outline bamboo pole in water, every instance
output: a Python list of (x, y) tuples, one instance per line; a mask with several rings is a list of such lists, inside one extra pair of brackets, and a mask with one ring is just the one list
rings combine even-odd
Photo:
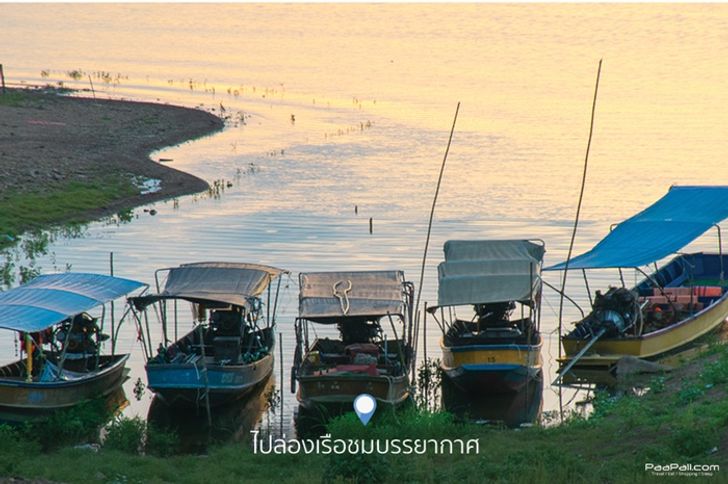
[(564, 300), (564, 295), (568, 271), (579, 221), (588, 167), (588, 160), (593, 133), (596, 103), (598, 91), (602, 62), (600, 58), (598, 69), (594, 93), (591, 115), (590, 128), (584, 163), (580, 192), (568, 253), (563, 272), (561, 292), (559, 308), (559, 321), (558, 325), (559, 337), (558, 354), (560, 359), (562, 355), (562, 351), (560, 339), (562, 334), (563, 304)]
[(280, 363), (279, 361), (280, 369), (281, 380), (280, 389), (281, 387), (280, 396), (280, 405), (281, 409), (280, 418), (280, 428), (281, 436), (283, 435), (284, 407), (284, 393), (282, 389), (284, 379), (283, 356), (283, 342), (282, 333), (278, 332), (279, 340), (279, 347)]
[(428, 223), (428, 227), (424, 250), (423, 256), (416, 303), (414, 308), (419, 308), (427, 256), (427, 254), (436, 204), (447, 159), (452, 140), (460, 105), (458, 101), (447, 145), (441, 166), (434, 196)]

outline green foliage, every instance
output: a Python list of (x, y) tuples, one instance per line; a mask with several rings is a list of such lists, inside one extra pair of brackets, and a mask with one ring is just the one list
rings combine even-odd
[(115, 450), (127, 453), (134, 454), (140, 453), (143, 448), (146, 428), (146, 423), (140, 417), (136, 416), (132, 418), (123, 417), (115, 419), (107, 428), (108, 432), (104, 444), (104, 449)]
[(706, 393), (702, 387), (698, 385), (690, 385), (682, 389), (681, 389), (677, 396), (678, 402), (683, 405), (692, 402), (701, 397)]
[(52, 449), (67, 445), (73, 445), (86, 440), (96, 440), (100, 429), (108, 420), (111, 414), (104, 399), (99, 399), (82, 403), (69, 409), (56, 412), (42, 420), (27, 423), (18, 430), (21, 436), (27, 440), (37, 442), (44, 450)]
[(429, 411), (435, 411), (439, 409), (440, 405), (440, 391), (443, 375), (442, 369), (440, 367), (440, 360), (428, 358), (417, 367), (417, 391), (415, 397), (415, 402), (418, 408)]
[(334, 482), (338, 479), (342, 478), (357, 483), (371, 483), (373, 484), (385, 482), (387, 476), (388, 470), (387, 462), (384, 455), (376, 454), (332, 454), (330, 455), (323, 473), (323, 482)]
[(140, 417), (136, 416), (131, 418), (125, 417), (116, 418), (107, 427), (107, 433), (104, 443), (104, 449), (133, 454), (145, 453), (162, 457), (167, 457), (175, 454), (179, 451), (180, 445), (179, 437), (174, 431), (168, 430), (149, 424)]
[(705, 383), (710, 385), (723, 384), (728, 382), (728, 353), (724, 347), (721, 356), (715, 361), (707, 364), (701, 374), (701, 378)]
[(145, 449), (146, 453), (162, 457), (166, 457), (177, 454), (180, 448), (180, 442), (178, 434), (171, 430), (162, 429), (147, 423), (146, 430), (146, 434)]

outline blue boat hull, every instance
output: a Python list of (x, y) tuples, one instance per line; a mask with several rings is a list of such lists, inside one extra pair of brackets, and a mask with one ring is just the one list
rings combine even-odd
[(252, 363), (239, 365), (222, 365), (211, 363), (206, 364), (206, 378), (202, 367), (191, 364), (168, 364), (150, 363), (145, 366), (149, 388), (157, 394), (168, 406), (192, 406), (205, 405), (205, 390), (209, 393), (210, 406), (216, 406), (231, 402), (245, 396), (272, 373), (274, 362), (273, 354), (269, 354)]

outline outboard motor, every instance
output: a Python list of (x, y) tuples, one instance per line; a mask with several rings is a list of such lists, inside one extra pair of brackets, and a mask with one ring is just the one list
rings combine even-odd
[(610, 337), (621, 335), (634, 325), (637, 319), (639, 309), (636, 295), (628, 289), (611, 287), (603, 296), (600, 291), (596, 292), (593, 309), (590, 315), (577, 325), (569, 335), (581, 339), (592, 339), (601, 329), (606, 329), (605, 336)]

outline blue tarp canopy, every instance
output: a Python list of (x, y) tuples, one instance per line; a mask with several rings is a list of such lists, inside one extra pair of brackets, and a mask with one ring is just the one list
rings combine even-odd
[(145, 285), (137, 281), (97, 274), (77, 273), (59, 273), (39, 276), (22, 286), (0, 293), (0, 328), (26, 332), (35, 332), (43, 330), (68, 318), (125, 295)]
[[(570, 260), (569, 267), (575, 269), (637, 267), (657, 261), (681, 249), (716, 224), (728, 217), (728, 186), (674, 186), (659, 200), (641, 212), (617, 225), (608, 235), (589, 251)], [(546, 270), (564, 270), (566, 261), (543, 269)]]

